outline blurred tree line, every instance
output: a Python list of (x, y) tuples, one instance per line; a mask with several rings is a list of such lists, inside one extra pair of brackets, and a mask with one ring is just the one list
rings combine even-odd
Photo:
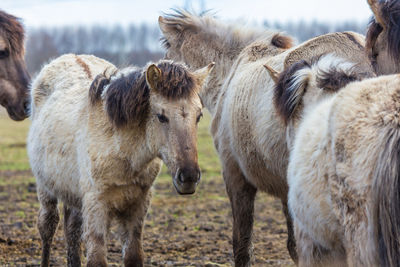
[[(164, 53), (159, 41), (161, 34), (157, 25), (151, 25), (143, 24), (141, 25), (131, 25), (123, 27), (119, 25), (111, 26), (87, 26), (48, 28), (45, 27), (28, 29), (28, 35), (26, 47), (26, 58), (28, 70), (32, 74), (36, 73), (47, 62), (51, 59), (65, 53), (88, 54), (92, 54), (105, 59), (121, 67), (133, 64), (141, 66), (145, 65), (149, 61), (155, 61), (163, 57)], [(304, 22), (272, 23), (265, 21), (262, 26), (270, 28), (280, 29), (297, 38), (299, 43), (315, 36), (330, 32), (341, 31), (355, 31), (364, 34), (368, 23), (349, 22), (338, 24), (333, 24), (317, 22)]]

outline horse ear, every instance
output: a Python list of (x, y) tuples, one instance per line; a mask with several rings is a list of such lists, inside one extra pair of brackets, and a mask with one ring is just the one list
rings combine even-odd
[(202, 68), (195, 71), (193, 74), (194, 75), (197, 82), (199, 86), (199, 88), (202, 88), (208, 76), (211, 72), (213, 69), (215, 65), (215, 62), (213, 62), (211, 63), (205, 67)]
[(382, 15), (381, 8), (379, 0), (367, 0), (370, 7), (374, 15), (376, 22), (382, 26), (384, 28), (386, 28), (386, 24), (384, 19)]
[(265, 67), (273, 81), (274, 81), (275, 85), (279, 84), (278, 83), (279, 77), (279, 73), (271, 67), (265, 64), (266, 65), (262, 65)]
[(161, 80), (162, 76), (162, 71), (154, 64), (152, 64), (147, 68), (146, 73), (146, 81), (149, 87), (154, 90), (157, 90), (157, 86)]
[(279, 77), (278, 81), (274, 90), (274, 104), (277, 112), (286, 124), (294, 117), (297, 108), (301, 101), (309, 82), (311, 78), (312, 74), (310, 66), (306, 61), (302, 60), (292, 65), (281, 73)]

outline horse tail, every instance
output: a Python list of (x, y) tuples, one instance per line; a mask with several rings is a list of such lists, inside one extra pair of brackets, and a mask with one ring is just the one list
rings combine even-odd
[(381, 149), (378, 158), (373, 178), (372, 192), (374, 209), (373, 208), (374, 216), (375, 243), (378, 249), (380, 266), (400, 266), (400, 181), (400, 129), (392, 127), (387, 127), (379, 145)]

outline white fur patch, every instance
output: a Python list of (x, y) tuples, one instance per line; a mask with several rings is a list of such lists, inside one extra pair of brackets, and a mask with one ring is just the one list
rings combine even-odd
[(312, 73), (311, 69), (307, 67), (304, 68), (299, 70), (294, 73), (293, 76), (292, 82), (291, 82), (289, 87), (288, 88), (289, 91), (294, 91), (295, 93), (291, 95), (292, 96), (288, 99), (288, 103), (292, 108), (292, 106), (296, 106), (300, 101), (299, 100), (302, 96), (306, 87), (307, 87), (307, 83), (311, 77)]
[(346, 61), (346, 60), (340, 57), (339, 57), (332, 53), (331, 53), (321, 57), (316, 63), (312, 65), (312, 70), (315, 72), (317, 76), (321, 75), (330, 71), (333, 69), (347, 73), (351, 72), (355, 65), (354, 63)]

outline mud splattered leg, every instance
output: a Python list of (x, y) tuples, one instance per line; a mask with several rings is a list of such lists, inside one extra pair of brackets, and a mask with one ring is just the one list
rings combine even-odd
[(72, 207), (68, 207), (65, 203), (64, 205), (64, 234), (66, 239), (67, 245), (67, 255), (68, 267), (77, 267), (81, 266), (81, 251), (80, 244), (81, 246), (82, 224), (82, 218), (80, 210), (76, 209)]
[(50, 254), (51, 245), (53, 240), (54, 235), (59, 221), (59, 215), (57, 205), (57, 199), (50, 196), (46, 193), (39, 189), (38, 190), (38, 196), (41, 207), (40, 206), (38, 221), (38, 227), (42, 242), (41, 266), (45, 267), (49, 266)]
[(83, 234), (86, 246), (87, 252), (87, 267), (107, 267), (107, 261), (106, 257), (107, 253), (106, 242), (106, 236), (108, 232), (109, 228), (110, 220), (109, 215), (109, 211), (101, 201), (101, 198), (91, 193), (87, 193), (84, 198), (83, 203), (83, 208), (82, 212), (83, 216), (84, 233)]
[(121, 239), (123, 246), (123, 251), (124, 263), (126, 267), (142, 267), (144, 263), (144, 254), (142, 246), (142, 234), (144, 222), (145, 217), (150, 203), (151, 193), (147, 192), (141, 203), (134, 205), (124, 214), (118, 218), (120, 229)]
[(246, 181), (236, 162), (232, 160), (223, 165), (223, 175), (227, 192), (231, 203), (233, 218), (233, 249), (236, 267), (241, 267), (250, 266), (250, 263), (252, 255), (252, 238), (254, 215), (254, 203), (257, 189)]
[(283, 212), (286, 218), (287, 228), (288, 235), (287, 244), (287, 248), (292, 259), (297, 265), (298, 262), (298, 258), (296, 245), (296, 241), (294, 236), (294, 232), (292, 219), (289, 213), (286, 199), (283, 199), (282, 202)]

